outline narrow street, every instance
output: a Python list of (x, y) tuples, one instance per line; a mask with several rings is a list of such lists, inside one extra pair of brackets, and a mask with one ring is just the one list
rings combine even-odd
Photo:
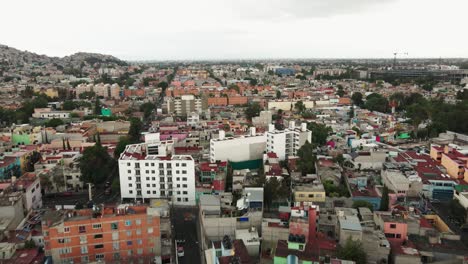
[[(196, 264), (201, 263), (201, 251), (198, 240), (197, 235), (198, 208), (192, 207), (173, 207), (172, 212), (172, 222), (174, 226), (174, 236), (173, 234), (175, 240), (185, 240), (181, 243), (178, 243), (184, 247), (184, 256), (179, 258), (179, 264)], [(191, 216), (191, 220), (186, 218), (187, 214)]]

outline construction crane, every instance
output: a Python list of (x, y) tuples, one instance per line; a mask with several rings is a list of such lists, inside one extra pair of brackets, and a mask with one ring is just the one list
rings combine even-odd
[(393, 55), (394, 55), (393, 68), (394, 69), (396, 65), (397, 59), (397, 55), (406, 55), (407, 57), (408, 53), (409, 52), (394, 52)]

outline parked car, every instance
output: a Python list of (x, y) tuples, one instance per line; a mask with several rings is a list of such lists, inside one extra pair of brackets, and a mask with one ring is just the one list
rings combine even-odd
[(177, 256), (179, 257), (183, 257), (184, 255), (184, 250), (183, 246), (178, 246), (177, 249)]

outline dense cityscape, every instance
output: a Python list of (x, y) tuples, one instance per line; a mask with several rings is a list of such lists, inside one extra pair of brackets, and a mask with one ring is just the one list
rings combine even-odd
[(443, 264), (468, 264), (468, 55), (466, 25), (467, 0), (174, 0), (170, 1), (86, 0), (75, 1), (45, 0), (5, 0), (0, 5), (0, 153), (0, 264)]
[(464, 263), (468, 255), (467, 225), (468, 191), (468, 61), (459, 59), (411, 59), (337, 60), (283, 60), (179, 62), (127, 62), (108, 55), (78, 53), (62, 58), (48, 57), (0, 45), (0, 139), (1, 263), (265, 263)]

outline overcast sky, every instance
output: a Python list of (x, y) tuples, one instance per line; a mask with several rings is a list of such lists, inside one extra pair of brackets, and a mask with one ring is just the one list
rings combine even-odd
[(408, 57), (468, 57), (468, 0), (251, 0), (79, 0), (2, 0), (0, 19), (0, 43), (20, 49), (53, 56), (64, 56), (80, 51), (110, 54), (126, 60), (205, 59), (269, 58), (372, 58), (393, 57), (393, 51), (408, 52)]

